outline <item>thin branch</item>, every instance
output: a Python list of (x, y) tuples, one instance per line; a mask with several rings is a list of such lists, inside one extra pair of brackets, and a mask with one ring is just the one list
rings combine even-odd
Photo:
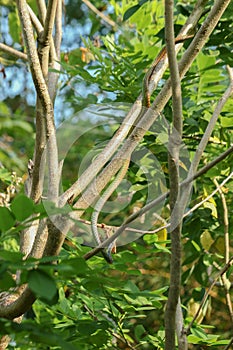
[[(157, 198), (146, 205), (141, 209), (129, 216), (122, 225), (118, 228), (114, 234), (104, 241), (103, 240), (102, 244), (97, 247), (96, 247), (89, 252), (84, 255), (84, 258), (87, 260), (98, 253), (102, 248), (107, 246), (110, 244), (120, 236), (128, 227), (130, 223), (150, 210), (160, 203), (169, 196), (170, 192), (171, 191), (167, 191), (167, 192)], [(218, 157), (213, 161), (205, 166), (201, 169), (195, 174), (190, 177), (185, 179), (180, 185), (181, 187), (185, 186), (190, 182), (194, 181), (197, 178), (201, 176), (209, 170), (218, 163), (223, 160), (230, 154), (233, 152), (233, 147), (231, 147), (226, 151), (224, 152), (224, 156), (223, 158), (223, 154)], [(158, 229), (161, 230), (162, 228)], [(225, 183), (224, 181), (223, 184)]]
[[(182, 221), (178, 219), (181, 215), (179, 205), (180, 201), (179, 170), (180, 148), (182, 137), (183, 124), (182, 117), (182, 104), (181, 85), (175, 48), (175, 40), (173, 18), (174, 4), (173, 0), (165, 0), (165, 35), (170, 74), (172, 93), (172, 128), (170, 136), (169, 134), (168, 157), (170, 196), (169, 201), (170, 205), (171, 217), (170, 221), (171, 229), (171, 247), (170, 270), (170, 280), (168, 296), (165, 313), (165, 350), (171, 350), (175, 349), (176, 319), (178, 315), (182, 315), (180, 300), (181, 261), (181, 235)], [(181, 333), (179, 330), (178, 337), (179, 350), (183, 344), (181, 341)]]
[(215, 285), (218, 279), (224, 274), (225, 274), (232, 265), (233, 261), (233, 257), (232, 256), (229, 260), (221, 270), (217, 273), (210, 286), (205, 293), (205, 294), (200, 304), (196, 313), (186, 329), (186, 333), (189, 334), (190, 330), (192, 327), (199, 314), (203, 307), (211, 291)]
[(58, 0), (49, 0), (48, 2), (46, 15), (44, 27), (44, 30), (42, 34), (39, 38), (40, 47), (41, 59), (41, 65), (44, 77), (47, 78), (48, 71), (49, 59), (50, 44), (52, 40), (52, 32), (54, 24), (56, 12), (57, 4)]
[[(229, 249), (230, 245), (229, 238), (229, 228), (228, 209), (226, 199), (221, 187), (219, 185), (217, 179), (213, 179), (215, 185), (218, 189), (222, 203), (223, 209), (223, 214), (224, 232), (225, 254), (225, 260), (226, 264), (229, 259)], [(233, 330), (233, 311), (230, 294), (229, 292), (231, 285), (231, 284), (225, 273), (221, 277), (225, 292), (226, 303), (229, 311), (232, 328)], [(233, 173), (232, 171), (232, 175), (233, 177)]]
[[(219, 186), (217, 179), (214, 179), (213, 181), (215, 185), (218, 190), (222, 202), (223, 210), (223, 217), (224, 229), (225, 247), (225, 261), (226, 263), (229, 259), (229, 249), (230, 245), (229, 238), (229, 224), (228, 213), (228, 209), (226, 199), (222, 189), (223, 186)], [(231, 174), (233, 177), (233, 172)]]
[(55, 25), (55, 36), (54, 40), (56, 53), (57, 55), (57, 59), (60, 60), (60, 49), (62, 37), (62, 0), (58, 0), (56, 12)]
[[(222, 186), (223, 187), (233, 176), (233, 172), (231, 172), (222, 182), (221, 184), (216, 186), (217, 188), (209, 195), (200, 202), (198, 203), (193, 207), (185, 213), (185, 216), (187, 216), (189, 215), (196, 210), (201, 206), (207, 201), (212, 198), (215, 194), (220, 191)], [(227, 262), (229, 260), (228, 258)]]
[[(50, 46), (51, 48), (51, 66), (54, 70), (59, 71), (60, 71), (60, 49), (62, 37), (62, 0), (57, 0), (57, 4), (55, 22), (55, 36), (54, 40), (51, 36)], [(48, 85), (50, 96), (54, 103), (57, 91), (57, 85), (59, 77), (58, 73), (53, 71), (49, 71), (48, 78)]]
[(232, 337), (229, 343), (223, 350), (227, 350), (231, 349), (231, 347), (233, 344), (233, 337)]
[(113, 21), (102, 12), (97, 9), (89, 0), (82, 0), (84, 4), (88, 7), (98, 16), (105, 22), (114, 28), (116, 28), (117, 24)]
[(0, 43), (0, 51), (2, 51), (17, 58), (22, 59), (26, 61), (28, 60), (26, 59), (28, 59), (26, 54), (6, 45), (2, 43)]
[(31, 5), (27, 5), (31, 20), (34, 27), (38, 35), (40, 35), (40, 33), (42, 33), (44, 29), (43, 26), (38, 18), (30, 6)]
[(46, 15), (46, 5), (44, 0), (36, 0), (38, 10), (39, 14), (39, 16), (40, 20), (43, 25), (44, 26)]

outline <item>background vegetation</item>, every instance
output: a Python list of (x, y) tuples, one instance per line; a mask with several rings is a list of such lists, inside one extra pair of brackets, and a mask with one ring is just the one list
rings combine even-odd
[[(8, 349), (163, 349), (165, 345), (165, 332), (164, 315), (170, 283), (170, 269), (171, 243), (166, 227), (156, 233), (152, 231), (170, 221), (169, 199), (138, 220), (136, 228), (145, 229), (126, 244), (118, 247), (112, 265), (107, 264), (100, 254), (86, 261), (82, 259), (89, 250), (91, 206), (84, 212), (76, 234), (69, 232), (58, 256), (30, 257), (24, 260), (20, 251), (20, 232), (32, 225), (36, 218), (47, 219), (48, 211), (41, 200), (37, 201), (24, 195), (24, 186), (27, 176), (28, 161), (33, 158), (36, 133), (35, 114), (36, 96), (28, 64), (0, 46), (0, 64), (1, 74), (0, 97), (0, 285), (2, 298), (15, 288), (27, 283), (36, 300), (21, 320), (13, 321), (11, 316), (1, 318), (2, 350), (8, 342)], [(185, 179), (196, 151), (219, 103), (229, 88), (230, 92), (222, 107), (199, 164), (199, 170), (229, 149), (228, 155), (195, 180), (183, 223), (181, 240), (182, 250), (181, 303), (189, 349), (230, 349), (233, 341), (233, 322), (231, 278), (233, 210), (232, 153), (233, 140), (232, 85), (232, 52), (233, 42), (232, 19), (233, 5), (231, 1), (208, 39), (182, 80), (183, 148), (187, 151), (180, 159), (180, 180)], [(165, 43), (164, 1), (121, 1), (69, 1), (63, 3), (62, 26), (63, 30), (58, 87), (54, 110), (55, 124), (74, 126), (78, 136), (65, 158), (62, 176), (63, 191), (67, 190), (110, 140), (142, 90), (144, 75)], [(107, 211), (101, 213), (99, 222), (118, 228), (128, 216), (170, 188), (167, 143), (167, 124), (172, 124), (174, 108), (170, 99), (163, 109), (162, 114), (146, 133), (135, 152), (126, 176), (127, 184), (114, 192), (111, 198), (115, 206), (115, 212)], [(1, 0), (1, 43), (26, 54), (17, 7), (11, 0)], [(183, 1), (174, 5), (174, 28), (176, 37), (195, 6), (196, 1)], [(194, 30), (196, 34), (217, 1), (204, 1), (203, 12)], [(151, 98), (152, 103), (162, 89), (170, 74), (168, 68)], [(69, 137), (69, 130), (61, 125), (60, 148)], [(188, 39), (178, 54), (178, 60), (182, 58), (192, 39)], [(28, 4), (38, 16), (38, 1), (30, 0)], [(118, 210), (121, 197), (126, 198), (127, 205)], [(14, 293), (11, 301), (8, 296), (8, 305), (18, 296)], [(154, 158), (160, 166), (155, 168)]]

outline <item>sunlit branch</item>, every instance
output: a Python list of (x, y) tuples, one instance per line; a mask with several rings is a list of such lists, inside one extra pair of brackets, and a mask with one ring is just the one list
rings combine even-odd
[(17, 58), (22, 59), (27, 61), (27, 59), (28, 59), (26, 54), (6, 45), (2, 43), (0, 43), (0, 51), (2, 51)]

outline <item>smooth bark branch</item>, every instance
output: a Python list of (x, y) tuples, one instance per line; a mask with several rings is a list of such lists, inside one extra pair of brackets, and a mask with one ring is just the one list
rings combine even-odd
[[(40, 63), (43, 69), (44, 78), (48, 75), (48, 88), (50, 97), (54, 105), (55, 96), (56, 98), (57, 86), (57, 82), (59, 78), (59, 74), (55, 72), (48, 72), (48, 61), (47, 64), (43, 63), (44, 64)], [(53, 39), (51, 35), (50, 40), (50, 46), (51, 66), (52, 68), (57, 70), (58, 72), (60, 69), (60, 65), (58, 61), (60, 60), (60, 52), (58, 57), (55, 48), (55, 44)], [(42, 41), (41, 36), (43, 34), (44, 28), (43, 26), (29, 5), (28, 4), (28, 9), (31, 19), (31, 20), (39, 38), (40, 42)], [(56, 31), (59, 30), (59, 39), (55, 37), (55, 41), (56, 39), (58, 47), (61, 43), (62, 29), (62, 24), (60, 20), (60, 29), (57, 28)], [(42, 48), (41, 47), (40, 52), (41, 62), (44, 61), (43, 56), (44, 52)], [(59, 16), (62, 16), (62, 13), (59, 13)], [(46, 56), (48, 60), (47, 52), (46, 50)], [(62, 8), (60, 5), (60, 10), (61, 12)], [(60, 0), (59, 0), (58, 4), (62, 1)], [(37, 108), (40, 109), (40, 107)]]
[[(229, 260), (229, 250), (230, 246), (229, 235), (229, 213), (226, 199), (221, 187), (218, 183), (217, 179), (214, 179), (213, 181), (218, 190), (222, 202), (223, 212), (224, 233), (224, 238), (225, 250), (224, 254), (225, 258), (225, 262), (226, 264)], [(224, 287), (225, 294), (226, 304), (228, 308), (231, 322), (231, 327), (233, 331), (233, 311), (231, 299), (230, 292), (231, 283), (226, 274), (221, 275), (221, 280)]]
[[(46, 137), (46, 129), (44, 117), (44, 112), (42, 107), (41, 100), (37, 97), (36, 110), (36, 140), (34, 156), (35, 162), (35, 171), (33, 177), (31, 192), (31, 198), (36, 202), (40, 201), (43, 185), (45, 157)], [(54, 101), (56, 95), (58, 75), (57, 73), (51, 72), (48, 77), (48, 90), (51, 100)], [(28, 10), (33, 24), (40, 39), (42, 34), (44, 30), (43, 26), (28, 4)], [(50, 51), (52, 62), (53, 68), (60, 69), (60, 65), (56, 61), (58, 60), (56, 53), (52, 36), (51, 36), (49, 40), (50, 44)], [(48, 72), (48, 62), (42, 58), (45, 53), (48, 60), (48, 48), (40, 51), (41, 57), (41, 64), (45, 79)], [(42, 9), (46, 6), (42, 0), (40, 3), (40, 8)], [(56, 148), (55, 142), (53, 147)], [(44, 18), (46, 14), (44, 10)], [(40, 172), (36, 170), (36, 169), (40, 169)]]
[(54, 24), (57, 5), (57, 0), (49, 0), (48, 3), (46, 15), (45, 19), (44, 30), (38, 38), (40, 47), (39, 49), (41, 65), (43, 73), (45, 79), (47, 79), (49, 63), (49, 58), (50, 44), (52, 40), (52, 32)]
[[(166, 43), (169, 66), (172, 92), (172, 109), (173, 107), (171, 134), (169, 135), (168, 156), (170, 195), (169, 199), (171, 215), (170, 224), (171, 230), (170, 234), (171, 240), (170, 278), (170, 284), (165, 314), (165, 350), (175, 350), (176, 319), (176, 315), (182, 315), (181, 306), (179, 302), (180, 292), (181, 266), (181, 220), (179, 220), (181, 214), (179, 204), (180, 191), (179, 180), (179, 168), (180, 148), (182, 137), (183, 122), (182, 119), (182, 103), (180, 78), (176, 56), (173, 18), (174, 4), (173, 0), (165, 0), (165, 31)], [(178, 341), (182, 335), (178, 334)], [(176, 312), (178, 307), (180, 312)], [(181, 344), (179, 340), (179, 350)]]
[(54, 40), (55, 46), (55, 50), (57, 55), (57, 59), (60, 60), (60, 49), (62, 37), (62, 0), (58, 0), (57, 5), (55, 23), (55, 36)]
[(89, 8), (98, 16), (103, 19), (103, 21), (110, 25), (110, 26), (115, 27), (116, 27), (116, 23), (109, 18), (101, 12), (88, 0), (82, 0), (85, 5)]
[[(62, 37), (62, 0), (57, 0), (57, 4), (55, 20), (55, 35), (54, 40), (51, 35), (50, 41), (51, 67), (57, 71), (60, 71), (60, 49)], [(51, 99), (54, 103), (57, 91), (57, 85), (59, 77), (58, 73), (53, 71), (49, 71), (48, 76), (48, 84), (49, 92)]]
[(36, 0), (38, 10), (39, 14), (40, 22), (41, 20), (42, 25), (44, 25), (46, 16), (46, 5), (44, 0)]
[(27, 55), (24, 53), (13, 48), (9, 47), (9, 46), (2, 43), (0, 43), (0, 51), (2, 51), (17, 58), (22, 59), (26, 61), (27, 61)]
[(220, 277), (225, 274), (232, 265), (233, 261), (233, 256), (232, 256), (222, 269), (217, 273), (210, 286), (206, 291), (204, 296), (192, 320), (186, 329), (187, 334), (189, 334), (190, 330), (192, 327), (204, 305), (207, 299), (210, 294), (211, 290), (212, 290), (216, 283), (219, 278)]
[(39, 34), (42, 33), (44, 28), (43, 27), (43, 26), (38, 18), (32, 9), (29, 5), (27, 5), (29, 14), (30, 14), (30, 17), (33, 25), (37, 33), (37, 35), (41, 35)]

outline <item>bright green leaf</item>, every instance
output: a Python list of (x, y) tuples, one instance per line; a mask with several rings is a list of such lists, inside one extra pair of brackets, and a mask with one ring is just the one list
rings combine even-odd
[(16, 12), (17, 11), (11, 11), (9, 14), (9, 25), (10, 33), (15, 43), (20, 43), (20, 23), (19, 18)]

